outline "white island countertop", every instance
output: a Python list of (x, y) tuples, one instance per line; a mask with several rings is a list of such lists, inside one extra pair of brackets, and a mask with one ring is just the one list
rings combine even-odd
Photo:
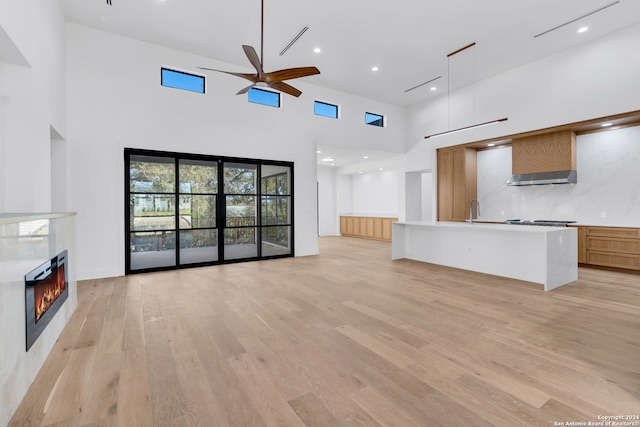
[(427, 221), (393, 223), (392, 229), (392, 259), (405, 258), (542, 284), (547, 291), (577, 280), (577, 229), (568, 227), (530, 226), (506, 224)]
[(523, 225), (500, 223), (478, 222), (474, 221), (473, 224), (466, 222), (431, 221), (407, 221), (405, 222), (398, 222), (398, 224), (420, 226), (451, 228), (465, 228), (472, 227), (482, 229), (525, 232), (538, 233), (545, 233), (556, 230), (563, 230), (568, 227), (539, 226), (527, 225)]

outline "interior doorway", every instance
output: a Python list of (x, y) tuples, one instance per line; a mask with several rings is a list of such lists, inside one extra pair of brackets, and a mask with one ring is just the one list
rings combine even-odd
[(406, 221), (433, 221), (433, 198), (434, 193), (433, 188), (434, 184), (433, 179), (433, 172), (430, 170), (414, 171), (405, 173), (405, 197)]

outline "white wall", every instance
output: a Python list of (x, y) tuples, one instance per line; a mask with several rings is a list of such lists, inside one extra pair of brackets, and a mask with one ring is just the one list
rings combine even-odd
[(431, 221), (433, 218), (433, 173), (430, 171), (411, 171), (404, 174), (404, 217), (400, 218), (401, 221)]
[(403, 189), (399, 184), (405, 180), (400, 180), (398, 175), (403, 168), (404, 156), (393, 156), (385, 158), (365, 161), (341, 167), (336, 172), (338, 178), (336, 182), (337, 186), (338, 214), (343, 215), (386, 216), (397, 217)]
[(398, 211), (398, 174), (396, 170), (385, 170), (379, 171), (365, 172), (361, 174), (353, 175), (352, 180), (353, 208), (353, 214), (393, 216), (396, 216)]
[(350, 175), (340, 175), (342, 178), (338, 180), (338, 193), (343, 195), (338, 199), (342, 201), (339, 205), (339, 214), (344, 215), (385, 216), (397, 216), (398, 212), (398, 171), (395, 169), (386, 169), (382, 171), (376, 170)]
[(584, 224), (603, 225), (640, 226), (640, 174), (637, 169), (640, 162), (640, 126), (577, 136), (577, 164), (578, 180), (577, 184), (513, 187), (505, 185), (506, 180), (511, 174), (511, 147), (478, 152), (478, 194), (481, 207), (481, 219), (502, 221), (509, 218), (571, 220)]
[[(193, 70), (198, 66), (233, 70), (237, 67), (212, 60), (68, 23), (68, 91), (70, 188), (69, 195), (70, 208), (78, 212), (79, 279), (120, 275), (124, 273), (123, 148), (128, 147), (205, 154), (290, 161), (295, 162), (295, 239), (296, 255), (317, 254), (316, 145), (334, 143), (402, 153), (404, 149), (404, 111), (400, 108), (325, 89), (300, 81), (295, 84), (304, 94), (299, 98), (283, 96), (281, 109), (248, 103), (245, 96), (235, 96), (236, 91), (243, 86), (242, 80), (220, 73), (209, 73), (206, 95), (161, 87), (159, 81), (160, 67), (164, 65)], [(341, 106), (341, 120), (328, 120), (313, 115), (313, 99), (333, 101)], [(387, 115), (395, 126), (373, 129), (363, 123), (362, 114), (368, 108)]]
[(4, 70), (5, 64), (0, 58), (0, 212), (5, 212), (5, 172), (4, 135), (5, 131), (4, 118), (5, 103), (4, 84)]
[(50, 180), (51, 186), (51, 211), (56, 212), (64, 212), (68, 211), (68, 159), (67, 142), (62, 139), (52, 129), (51, 144), (50, 148), (51, 150), (50, 162), (51, 174)]
[[(66, 132), (66, 88), (65, 20), (59, 1), (17, 0), (1, 0), (0, 8), (0, 212), (46, 212), (51, 210), (51, 129), (55, 128), (55, 136), (61, 140)], [(0, 259), (0, 326), (0, 425), (6, 425), (32, 382), (75, 308), (75, 273), (70, 278), (72, 293), (52, 322), (27, 354), (24, 350), (24, 275), (35, 266), (65, 249), (70, 251), (70, 270), (75, 272), (75, 217), (66, 217), (64, 226), (57, 226), (54, 219), (50, 224), (50, 238), (42, 252), (36, 248), (13, 244), (25, 240), (16, 238), (15, 223), (2, 227), (3, 250)]]
[(420, 220), (425, 221), (429, 221), (433, 220), (434, 215), (433, 208), (433, 203), (434, 193), (433, 189), (434, 181), (433, 172), (425, 172), (421, 174), (421, 216)]
[(337, 172), (336, 186), (337, 200), (337, 209), (338, 215), (349, 215), (354, 212), (353, 195), (352, 175), (348, 174), (341, 174)]
[(66, 72), (65, 35), (65, 17), (61, 6), (58, 0), (44, 2), (36, 0), (3, 0), (0, 4), (0, 25), (19, 51), (15, 53), (12, 63), (24, 66), (28, 65), (33, 69), (32, 82), (38, 106), (34, 103), (33, 108), (42, 109), (47, 120), (47, 132), (50, 123), (63, 136), (66, 131), (66, 110), (65, 105), (66, 89), (65, 76)]
[(318, 190), (318, 216), (319, 220), (318, 229), (319, 236), (332, 236), (339, 235), (339, 219), (337, 207), (337, 192), (336, 175), (335, 170), (329, 167), (318, 166), (317, 172)]
[(318, 198), (319, 232), (319, 236), (333, 236), (340, 235), (339, 216), (355, 214), (381, 216), (398, 216), (398, 176), (397, 167), (383, 171), (376, 170), (380, 162), (369, 162), (359, 165), (368, 167), (375, 165), (369, 172), (361, 174), (346, 174), (335, 168), (319, 166), (317, 172), (319, 194)]
[(399, 183), (397, 166), (381, 171), (377, 170), (379, 162), (366, 162), (358, 166), (371, 168), (362, 174), (348, 172), (351, 167), (337, 169), (318, 167), (318, 179), (320, 187), (320, 235), (340, 235), (339, 216), (344, 215), (383, 216), (397, 217), (399, 208)]
[[(640, 110), (640, 96), (630, 95), (640, 93), (640, 56), (635, 53), (640, 42), (640, 24), (607, 36), (512, 70), (475, 84), (476, 124), (508, 116), (508, 121), (495, 125), (425, 140), (424, 136), (447, 130), (447, 95), (407, 108), (407, 153), (405, 160), (405, 171), (436, 170), (435, 148), (460, 144), (632, 111)], [(401, 204), (401, 218), (404, 214), (404, 204)], [(458, 93), (451, 93), (452, 97), (463, 96)]]
[(50, 127), (54, 127), (60, 135), (64, 136), (66, 131), (65, 46), (65, 20), (59, 1), (13, 0), (3, 0), (0, 4), (0, 31), (4, 39), (3, 46), (11, 45), (13, 63), (3, 63), (3, 152), (0, 160), (5, 178), (2, 189), (3, 211), (14, 212), (43, 212), (51, 210), (50, 165)]

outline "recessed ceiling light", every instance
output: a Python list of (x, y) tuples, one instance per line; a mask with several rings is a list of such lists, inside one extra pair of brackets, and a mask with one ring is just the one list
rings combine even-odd
[(335, 164), (333, 163), (331, 163), (331, 166), (335, 166)]
[(321, 150), (317, 150), (317, 154), (321, 154), (323, 152)]
[(313, 49), (313, 52), (316, 53), (320, 53), (321, 51), (321, 49), (316, 47), (316, 48)]
[(586, 27), (583, 27), (579, 28), (577, 32), (580, 33), (582, 33), (586, 32), (589, 28), (585, 26)]
[(358, 174), (362, 174), (363, 172), (362, 171), (358, 171)]
[(436, 91), (437, 89), (438, 88), (434, 86), (429, 89), (432, 91)]
[(495, 143), (488, 143), (487, 145), (488, 147), (492, 147), (495, 146)]
[(602, 127), (607, 127), (612, 126), (612, 123), (605, 123), (600, 126)]
[(365, 155), (363, 158), (366, 159), (370, 158), (369, 157)]
[(373, 71), (374, 71), (374, 72), (379, 70), (380, 69), (376, 66), (374, 66), (370, 69)]
[(334, 158), (330, 157), (326, 157), (321, 160), (325, 162), (330, 162), (334, 161)]
[(379, 171), (383, 171), (384, 169), (383, 168), (379, 168)]

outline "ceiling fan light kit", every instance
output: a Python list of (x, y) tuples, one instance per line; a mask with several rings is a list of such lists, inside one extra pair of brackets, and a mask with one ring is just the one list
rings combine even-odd
[[(272, 72), (265, 73), (263, 56), (264, 52), (264, 0), (261, 0), (261, 54), (259, 58), (253, 46), (243, 45), (242, 47), (249, 61), (256, 70), (256, 74), (231, 72), (203, 67), (197, 67), (201, 69), (229, 74), (249, 80), (251, 84), (237, 92), (237, 96), (246, 93), (252, 88), (257, 86), (268, 87), (277, 91), (285, 93), (298, 98), (303, 92), (284, 82), (284, 81), (320, 74), (320, 71), (315, 67), (301, 67), (285, 69)], [(309, 27), (305, 27), (294, 40), (289, 44), (292, 45)]]

